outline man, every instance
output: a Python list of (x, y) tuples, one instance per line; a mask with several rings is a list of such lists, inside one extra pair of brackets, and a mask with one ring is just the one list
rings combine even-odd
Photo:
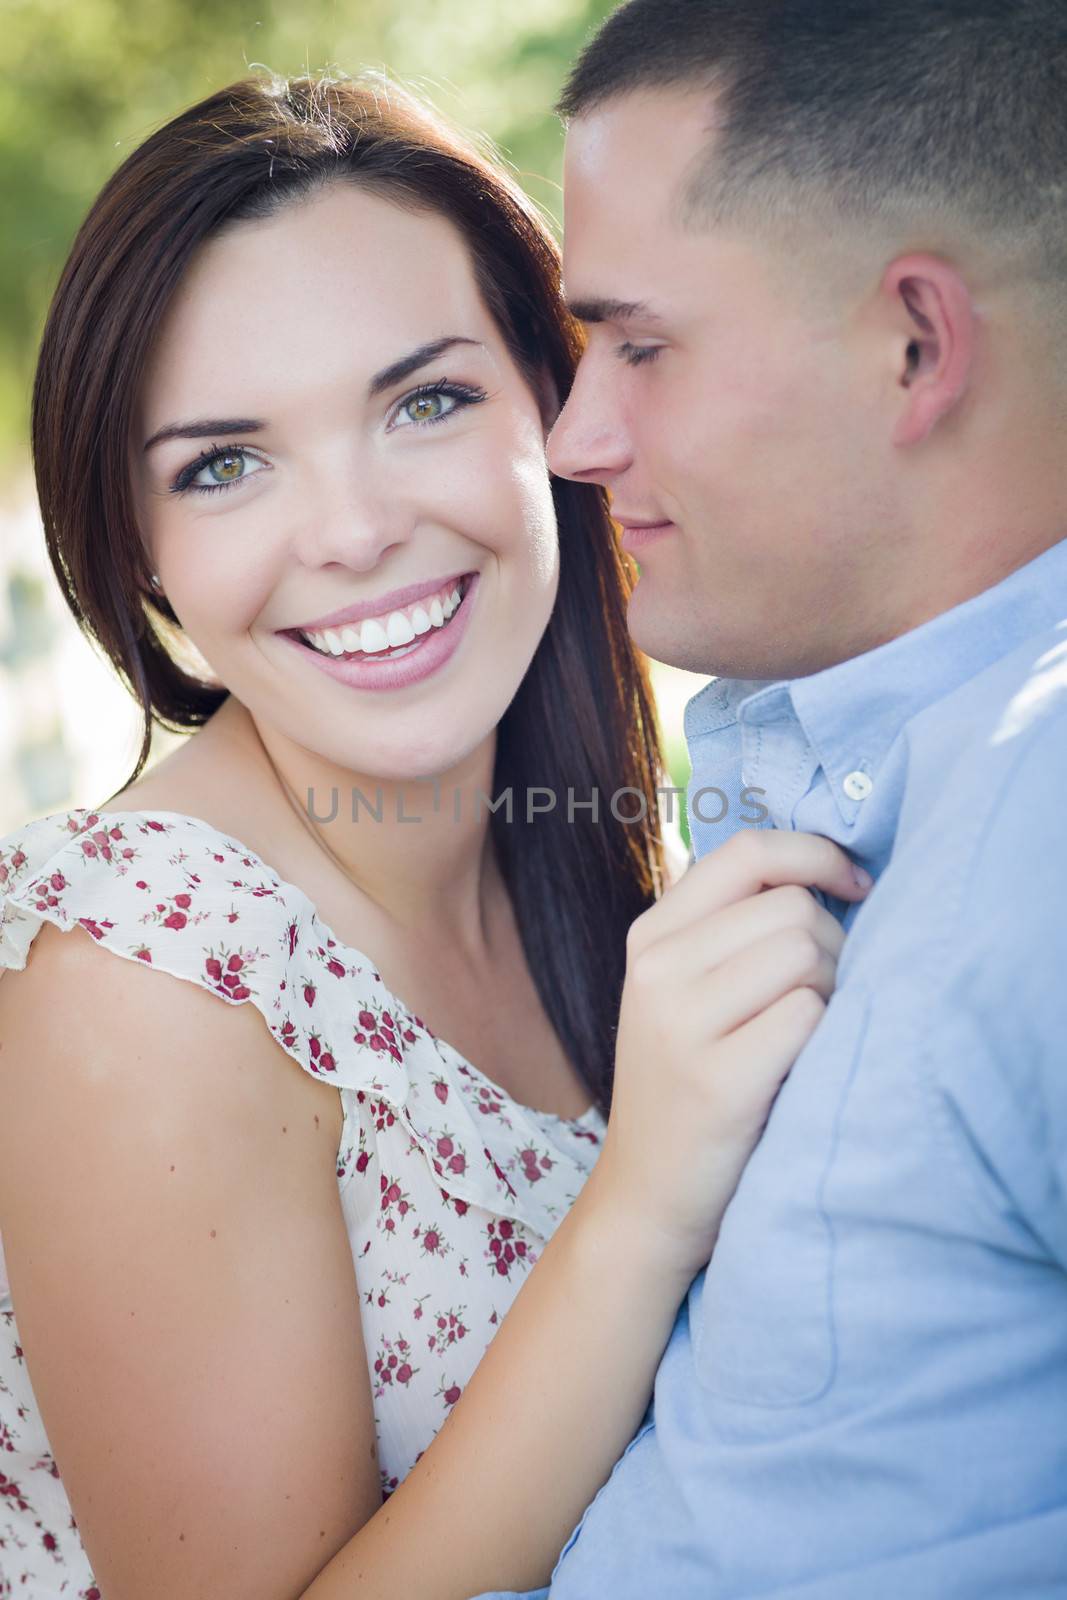
[(1067, 7), (1050, 0), (630, 0), (587, 46), (565, 89), (565, 287), (590, 344), (549, 446), (555, 472), (605, 485), (641, 573), (629, 610), (634, 639), (653, 656), (716, 677), (686, 708), (698, 857), (744, 825), (743, 785), (761, 791), (773, 826), (827, 834), (876, 876), (868, 901), (839, 912), (849, 933), (828, 1012), (788, 1078), (726, 1216), (710, 1267), (692, 1286), (660, 1366), (651, 1414), (567, 1544), (551, 1581), (554, 1600), (774, 1596), (781, 1600), (1035, 1600), (1067, 1591), (1067, 620)]

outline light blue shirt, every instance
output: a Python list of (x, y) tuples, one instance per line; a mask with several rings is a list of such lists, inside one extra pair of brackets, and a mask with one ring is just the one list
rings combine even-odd
[[(715, 679), (687, 705), (686, 730), (694, 768), (690, 790), (721, 788), (730, 808), (722, 822), (692, 820), (695, 853), (702, 856), (765, 804), (770, 826), (816, 832), (837, 841), (878, 880), (864, 904), (831, 903), (848, 931), (832, 1002), (787, 1079), (725, 1217), (712, 1262), (693, 1284), (660, 1365), (651, 1412), (564, 1548), (551, 1580), (552, 1600), (767, 1600), (1044, 1600), (1067, 1595), (1067, 539), (975, 598), (872, 651), (802, 679), (762, 685)], [(708, 795), (698, 808), (713, 820), (723, 803)], [(767, 791), (745, 805), (743, 786)]]

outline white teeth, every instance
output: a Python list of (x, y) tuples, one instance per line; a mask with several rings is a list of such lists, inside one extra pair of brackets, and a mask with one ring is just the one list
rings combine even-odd
[(389, 640), (385, 629), (378, 620), (372, 618), (364, 621), (362, 625), (362, 643), (361, 647), (364, 653), (376, 653), (388, 648)]
[(409, 613), (397, 610), (386, 617), (368, 619), (361, 624), (352, 624), (332, 629), (300, 631), (305, 641), (322, 652), (336, 657), (357, 653), (379, 653), (387, 649), (401, 649), (433, 628), (440, 628), (451, 618), (463, 599), (463, 587), (457, 584), (451, 591), (415, 605)]
[(413, 625), (403, 613), (398, 611), (390, 614), (386, 627), (386, 632), (388, 644), (393, 647), (401, 646), (410, 643), (415, 637), (415, 631)]

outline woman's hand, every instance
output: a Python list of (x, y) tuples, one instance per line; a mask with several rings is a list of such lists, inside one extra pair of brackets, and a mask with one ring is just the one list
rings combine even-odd
[(658, 1250), (684, 1274), (694, 1275), (709, 1259), (723, 1213), (766, 1121), (778, 1089), (821, 1018), (834, 986), (844, 932), (831, 914), (819, 905), (808, 889), (816, 886), (844, 900), (860, 900), (869, 890), (841, 849), (824, 838), (805, 833), (761, 830), (739, 833), (701, 860), (631, 927), (616, 1047), (614, 1096), (607, 1137), (597, 1170), (601, 1200), (616, 1206), (631, 1236), (634, 1228), (654, 1231)]

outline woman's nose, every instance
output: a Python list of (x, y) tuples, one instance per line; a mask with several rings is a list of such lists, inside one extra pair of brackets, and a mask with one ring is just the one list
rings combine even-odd
[(348, 473), (321, 478), (315, 491), (303, 498), (293, 539), (294, 552), (301, 563), (311, 568), (337, 563), (356, 571), (370, 571), (379, 565), (389, 548), (409, 541), (416, 520), (412, 504), (395, 481), (390, 490), (376, 484), (369, 475)]

